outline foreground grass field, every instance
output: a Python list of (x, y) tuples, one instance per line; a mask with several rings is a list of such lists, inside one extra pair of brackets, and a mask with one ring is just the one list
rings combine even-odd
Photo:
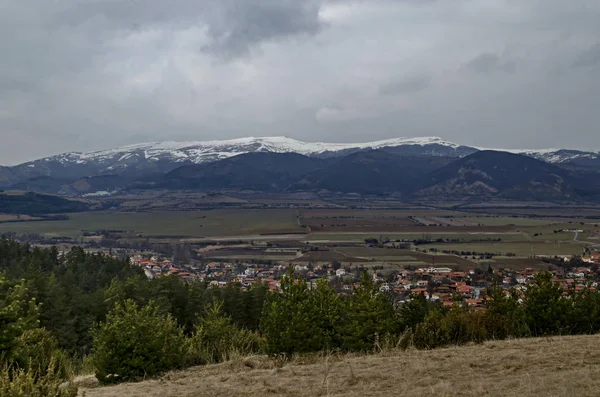
[(138, 397), (231, 396), (348, 396), (352, 397), (367, 396), (511, 396), (528, 397), (551, 396), (597, 396), (600, 389), (600, 351), (596, 348), (600, 341), (600, 336), (575, 336), (488, 342), (480, 345), (423, 351), (411, 350), (385, 353), (371, 356), (315, 357), (298, 359), (283, 365), (262, 357), (240, 359), (224, 364), (195, 368), (186, 371), (171, 373), (161, 379), (111, 387), (81, 389), (80, 396), (93, 397)]

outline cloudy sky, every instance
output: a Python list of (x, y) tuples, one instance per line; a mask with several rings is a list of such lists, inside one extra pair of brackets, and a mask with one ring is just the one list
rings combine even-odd
[(201, 140), (256, 136), (286, 136), (309, 141), (354, 142), (405, 136), (439, 136), (459, 143), (489, 147), (522, 148), (564, 147), (600, 150), (600, 0), (136, 0), (0, 0), (0, 164), (11, 164), (65, 151), (104, 149), (132, 143), (162, 140)]

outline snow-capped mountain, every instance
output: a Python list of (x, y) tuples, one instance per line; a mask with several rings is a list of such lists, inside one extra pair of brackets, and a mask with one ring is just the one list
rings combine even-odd
[(65, 153), (6, 168), (5, 174), (12, 170), (12, 175), (3, 177), (8, 181), (48, 176), (56, 178), (73, 178), (97, 175), (115, 174), (164, 173), (185, 164), (199, 164), (223, 159), (241, 154), (255, 152), (296, 153), (309, 156), (332, 157), (370, 149), (392, 148), (408, 155), (430, 155), (460, 157), (473, 153), (476, 149), (455, 144), (436, 137), (408, 138), (398, 138), (366, 143), (347, 144), (329, 143), (314, 143), (304, 142), (285, 137), (250, 137), (223, 141), (177, 142), (172, 141), (137, 144), (109, 150), (84, 153), (77, 152)]
[(453, 151), (462, 147), (438, 137), (408, 138), (398, 138), (366, 143), (346, 144), (318, 142), (314, 143), (304, 142), (285, 137), (250, 137), (237, 139), (219, 141), (177, 142), (173, 141), (145, 143), (127, 146), (116, 149), (84, 153), (67, 153), (43, 159), (40, 161), (83, 164), (92, 162), (105, 164), (110, 163), (106, 169), (109, 170), (127, 166), (130, 159), (137, 158), (152, 161), (166, 160), (176, 162), (190, 162), (198, 164), (218, 160), (237, 155), (252, 152), (295, 153), (311, 156), (330, 154), (352, 150), (378, 149), (387, 147), (414, 146), (421, 148), (428, 154), (436, 154), (431, 146), (437, 146)]
[[(0, 187), (6, 187), (36, 179), (50, 178), (67, 181), (79, 178), (116, 175), (139, 179), (142, 175), (163, 174), (186, 164), (198, 164), (215, 161), (246, 153), (261, 152), (284, 153), (295, 153), (322, 158), (341, 156), (360, 151), (374, 149), (383, 149), (389, 152), (410, 156), (439, 156), (459, 158), (467, 156), (483, 149), (453, 143), (437, 137), (397, 138), (365, 143), (342, 143), (304, 142), (285, 137), (249, 137), (237, 139), (218, 141), (176, 142), (172, 141), (137, 144), (114, 149), (84, 153), (74, 152), (61, 154), (26, 163), (13, 167), (0, 167)], [(573, 163), (578, 166), (595, 167), (600, 166), (600, 154), (596, 152), (586, 152), (574, 150), (550, 149), (546, 150), (504, 150), (521, 154), (552, 163)]]
[(544, 150), (526, 150), (510, 151), (514, 153), (522, 154), (550, 163), (558, 164), (567, 163), (574, 163), (582, 165), (589, 163), (590, 165), (594, 162), (600, 165), (600, 152), (588, 152), (576, 150), (562, 149), (548, 149)]

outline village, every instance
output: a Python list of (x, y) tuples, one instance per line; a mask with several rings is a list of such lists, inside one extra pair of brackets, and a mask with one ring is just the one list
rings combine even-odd
[[(527, 267), (521, 270), (512, 270), (508, 268), (495, 268), (483, 266), (462, 271), (443, 266), (436, 267), (432, 266), (420, 267), (410, 266), (402, 267), (392, 270), (383, 266), (342, 266), (337, 260), (326, 263), (274, 263), (270, 261), (263, 263), (249, 263), (241, 261), (214, 261), (207, 263), (177, 263), (166, 257), (158, 254), (146, 255), (141, 252), (130, 256), (130, 264), (141, 268), (149, 279), (171, 276), (176, 277), (183, 282), (204, 281), (212, 288), (222, 288), (232, 284), (247, 289), (258, 283), (264, 284), (272, 291), (279, 291), (281, 287), (281, 280), (292, 266), (296, 275), (307, 280), (309, 287), (315, 286), (320, 279), (326, 278), (340, 294), (352, 294), (354, 288), (358, 287), (361, 274), (366, 269), (382, 293), (391, 294), (397, 302), (404, 303), (416, 295), (423, 295), (428, 301), (435, 302), (448, 307), (458, 302), (473, 308), (484, 308), (487, 291), (490, 287), (502, 288), (507, 295), (510, 290), (525, 291), (528, 284), (539, 270)], [(600, 277), (600, 251), (590, 250), (582, 256), (562, 257), (549, 261), (547, 270), (553, 274), (553, 280), (563, 288), (565, 295), (587, 289), (596, 290)]]

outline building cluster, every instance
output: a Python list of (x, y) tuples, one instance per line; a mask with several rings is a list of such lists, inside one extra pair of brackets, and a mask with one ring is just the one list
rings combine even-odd
[(594, 250), (593, 250), (582, 257), (582, 261), (585, 263), (589, 264), (593, 264), (600, 265), (600, 251)]
[[(405, 301), (418, 294), (423, 295), (427, 300), (451, 307), (457, 300), (473, 308), (484, 307), (488, 288), (495, 285), (505, 290), (525, 290), (538, 271), (530, 267), (520, 270), (503, 269), (484, 271), (480, 269), (470, 269), (466, 271), (458, 271), (449, 267), (430, 267), (419, 268), (411, 267), (396, 269), (379, 270), (371, 272), (374, 281), (378, 286), (381, 292), (393, 294), (399, 302)], [(259, 282), (267, 286), (273, 292), (281, 289), (281, 279), (288, 271), (288, 264), (265, 264), (230, 262), (214, 262), (199, 264), (177, 265), (170, 260), (159, 255), (146, 256), (137, 254), (130, 257), (131, 264), (142, 268), (149, 279), (167, 276), (177, 276), (182, 282), (205, 281), (212, 287), (221, 288), (233, 283), (245, 289)], [(341, 294), (350, 294), (358, 285), (362, 268), (358, 267), (341, 267), (339, 263), (322, 263), (316, 264), (298, 263), (293, 265), (294, 271), (306, 279), (312, 288), (320, 279), (327, 278)], [(594, 250), (582, 258), (583, 266), (570, 268), (564, 267), (553, 267), (553, 280), (563, 287), (565, 294), (587, 288), (596, 289), (600, 274), (600, 253)]]

